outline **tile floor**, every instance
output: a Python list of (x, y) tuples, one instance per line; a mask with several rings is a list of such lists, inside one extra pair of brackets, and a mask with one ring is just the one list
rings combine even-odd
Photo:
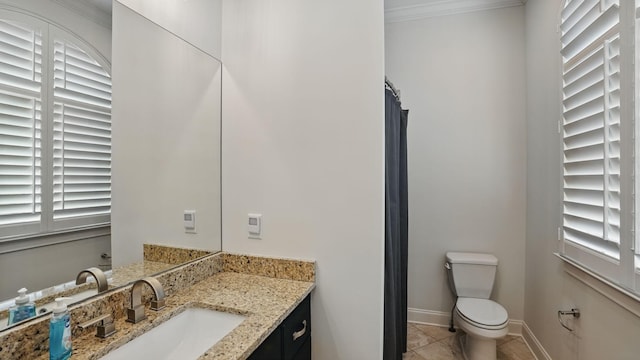
[[(403, 355), (403, 360), (464, 360), (460, 349), (459, 338), (462, 333), (459, 329), (456, 333), (449, 332), (447, 328), (413, 323), (408, 323), (408, 340), (407, 345), (408, 351)], [(502, 339), (498, 340), (497, 356), (498, 360), (536, 360), (521, 337), (509, 335)]]

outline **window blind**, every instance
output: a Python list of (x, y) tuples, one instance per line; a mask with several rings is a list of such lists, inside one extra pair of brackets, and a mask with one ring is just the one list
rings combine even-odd
[(80, 216), (104, 215), (110, 213), (111, 151), (111, 82), (109, 74), (85, 52), (74, 45), (61, 40), (54, 40), (54, 129), (53, 142), (54, 146), (53, 161), (54, 220)]
[(620, 46), (619, 21), (619, 1), (584, 0), (580, 1), (568, 1), (562, 12), (561, 37), (563, 65), (563, 226), (564, 239), (613, 258), (619, 259), (620, 235)]
[(41, 33), (16, 22), (0, 21), (0, 104), (0, 175), (0, 225), (36, 222), (40, 220), (41, 206), (42, 159), (41, 129), (41, 114), (42, 38)]
[(104, 67), (91, 54), (91, 48), (63, 30), (27, 15), (7, 13), (8, 17), (0, 20), (0, 226), (3, 237), (9, 237), (48, 232), (107, 223), (110, 217), (111, 177), (111, 79)]

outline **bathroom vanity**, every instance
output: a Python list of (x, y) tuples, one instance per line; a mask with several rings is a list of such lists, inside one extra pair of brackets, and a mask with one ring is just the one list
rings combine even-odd
[[(148, 305), (151, 299), (149, 288), (145, 287), (145, 312), (147, 319), (135, 324), (126, 322), (126, 309), (130, 304), (131, 286), (107, 293), (72, 307), (71, 312), (73, 331), (73, 359), (97, 359), (137, 338), (144, 339), (146, 333), (192, 307), (201, 308), (245, 316), (244, 320), (203, 353), (198, 359), (310, 359), (311, 338), (310, 295), (315, 286), (315, 263), (302, 261), (265, 258), (218, 253), (168, 271), (156, 276), (166, 293), (164, 310), (152, 311)], [(0, 359), (28, 358), (33, 359), (48, 359), (48, 316), (36, 321), (12, 329), (0, 337)], [(113, 315), (116, 333), (105, 339), (97, 338), (95, 328), (78, 329), (77, 325), (102, 316), (106, 313)], [(184, 336), (184, 332), (176, 331), (175, 336)]]

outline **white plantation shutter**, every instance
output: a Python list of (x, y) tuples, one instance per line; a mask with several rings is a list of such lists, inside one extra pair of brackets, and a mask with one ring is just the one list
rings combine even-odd
[(111, 79), (104, 67), (92, 56), (93, 50), (77, 38), (63, 30), (27, 15), (0, 10), (0, 240), (27, 235), (105, 224), (110, 221), (111, 175)]
[(110, 211), (111, 149), (111, 82), (109, 74), (85, 52), (73, 45), (57, 39), (54, 43), (54, 159), (53, 179), (54, 199), (54, 220), (80, 216), (108, 215)]
[(562, 12), (561, 36), (563, 65), (563, 150), (564, 154), (563, 171), (563, 230), (565, 240), (615, 259), (619, 259), (620, 247), (620, 56), (619, 1), (585, 0), (581, 1), (568, 1)]
[(16, 224), (40, 221), (41, 205), (41, 158), (42, 154), (41, 143), (41, 110), (42, 40), (41, 33), (23, 24), (12, 21), (0, 21), (0, 85), (0, 226), (8, 224)]

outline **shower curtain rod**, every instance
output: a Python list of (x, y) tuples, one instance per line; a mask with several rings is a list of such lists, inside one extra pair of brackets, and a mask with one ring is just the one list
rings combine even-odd
[(400, 100), (400, 91), (396, 89), (392, 82), (385, 76), (385, 84), (392, 92), (396, 98), (396, 99)]

